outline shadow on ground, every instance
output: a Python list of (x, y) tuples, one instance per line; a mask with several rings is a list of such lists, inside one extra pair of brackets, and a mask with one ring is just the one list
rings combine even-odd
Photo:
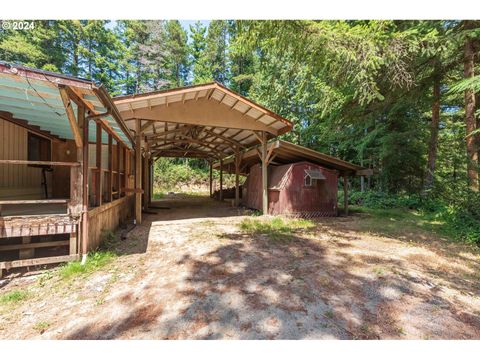
[[(130, 338), (169, 339), (347, 339), (424, 338), (465, 339), (480, 338), (480, 315), (462, 307), (462, 303), (448, 292), (456, 291), (467, 296), (478, 296), (478, 283), (461, 281), (462, 274), (435, 267), (409, 253), (408, 241), (386, 238), (371, 240), (354, 226), (358, 218), (334, 219), (321, 219), (313, 233), (297, 233), (290, 237), (275, 241), (262, 234), (249, 235), (236, 230), (225, 231), (224, 227), (235, 223), (236, 210), (223, 205), (215, 207), (206, 199), (193, 197), (187, 201), (171, 202), (168, 214), (147, 214), (143, 232), (137, 230), (124, 242), (127, 248), (132, 242), (147, 250), (147, 260), (135, 282), (110, 298), (98, 311), (98, 316), (87, 319), (59, 337), (69, 339), (107, 339)], [(185, 239), (170, 240), (169, 236), (151, 245), (151, 225), (163, 222), (184, 235)], [(217, 218), (211, 227), (202, 226), (202, 222), (188, 223), (184, 221), (197, 218)]]

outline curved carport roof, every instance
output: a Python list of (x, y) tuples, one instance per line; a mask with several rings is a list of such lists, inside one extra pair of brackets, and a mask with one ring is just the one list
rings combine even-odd
[(171, 157), (192, 157), (212, 159), (221, 159), (260, 143), (262, 133), (266, 134), (267, 139), (286, 133), (292, 129), (292, 123), (279, 115), (217, 83), (204, 84), (135, 95), (119, 96), (114, 98), (114, 102), (124, 120), (132, 131), (136, 131), (138, 124), (141, 132), (142, 142), (154, 158), (162, 156)]

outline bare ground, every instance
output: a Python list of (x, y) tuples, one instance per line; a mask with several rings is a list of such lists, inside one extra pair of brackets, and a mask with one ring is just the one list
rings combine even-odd
[(246, 235), (237, 226), (245, 216), (239, 210), (203, 197), (171, 196), (157, 204), (173, 206), (171, 210), (158, 209), (158, 214), (147, 214), (144, 223), (130, 232), (127, 239), (119, 242), (115, 248), (121, 255), (102, 269), (88, 276), (81, 276), (67, 281), (60, 279), (55, 269), (47, 273), (15, 273), (0, 281), (0, 295), (16, 290), (27, 290), (29, 297), (17, 303), (0, 305), (0, 338), (19, 339), (31, 338), (56, 339), (378, 339), (480, 339), (480, 257), (477, 250), (451, 242), (415, 227), (396, 228), (392, 233), (388, 217), (374, 224), (368, 215), (356, 215), (346, 218), (319, 219), (315, 230), (296, 234), (289, 241), (273, 241), (262, 235)]

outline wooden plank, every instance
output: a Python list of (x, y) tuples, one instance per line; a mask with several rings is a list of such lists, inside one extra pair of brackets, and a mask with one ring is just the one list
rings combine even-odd
[(65, 204), (70, 200), (68, 199), (41, 199), (37, 200), (0, 200), (0, 205), (14, 205), (33, 204)]
[(121, 161), (121, 157), (122, 151), (121, 153), (122, 146), (118, 143), (117, 142), (116, 155), (117, 160), (116, 165), (117, 172), (116, 179), (115, 191), (116, 193), (118, 198), (120, 197), (121, 179), (121, 165), (120, 167)]
[[(135, 149), (135, 188), (141, 188), (142, 182), (142, 167), (141, 144), (141, 124), (140, 120), (137, 120), (136, 123)], [(137, 225), (141, 224), (142, 218), (142, 194), (135, 191), (135, 219)]]
[(75, 230), (75, 224), (71, 223), (58, 224), (52, 223), (47, 223), (43, 225), (30, 226), (26, 225), (19, 227), (4, 227), (0, 228), (0, 237), (6, 238), (11, 237), (34, 236), (52, 235), (59, 234), (66, 234), (70, 233)]
[[(70, 216), (76, 217), (80, 217), (82, 212), (83, 206), (82, 202), (83, 180), (82, 168), (72, 167), (70, 170), (70, 199), (68, 208)], [(77, 148), (77, 159), (83, 157), (82, 148)]]
[(144, 194), (144, 190), (140, 188), (122, 188), (122, 191), (126, 193)]
[(261, 150), (262, 184), (262, 207), (263, 215), (268, 215), (268, 175), (267, 152), (267, 137), (265, 132), (262, 132), (261, 137)]
[(6, 160), (0, 159), (0, 164), (28, 165), (53, 166), (69, 166), (71, 167), (80, 166), (80, 163), (76, 162), (64, 162), (44, 161), (40, 161), (18, 160)]
[(146, 129), (154, 124), (154, 121), (148, 121), (143, 125), (141, 127), (141, 132), (143, 133)]
[(8, 261), (0, 262), (0, 269), (4, 269), (8, 270), (8, 269), (21, 267), (41, 265), (57, 263), (73, 261), (78, 260), (79, 255), (65, 255), (63, 256), (47, 257), (43, 258), (29, 259), (24, 260)]
[(348, 186), (347, 175), (343, 175), (343, 181), (344, 199), (344, 207), (345, 215), (348, 216)]
[(107, 189), (107, 201), (110, 202), (112, 201), (113, 173), (113, 139), (111, 134), (109, 134), (108, 137), (108, 168)]
[(77, 249), (78, 253), (86, 254), (88, 247), (88, 214), (89, 192), (89, 178), (90, 174), (89, 169), (89, 121), (85, 116), (85, 106), (78, 106), (78, 113), (77, 115), (79, 123), (82, 128), (84, 144), (81, 150), (82, 154), (81, 160), (82, 168), (82, 181), (81, 185), (82, 189), (82, 213), (81, 224), (77, 227), (79, 242)]
[[(101, 124), (97, 121), (96, 128), (96, 165), (97, 169), (102, 169), (102, 159), (101, 155), (102, 151), (102, 128)], [(103, 171), (98, 171), (96, 174), (95, 205), (100, 207), (102, 203), (103, 183)]]
[(30, 243), (14, 244), (4, 245), (0, 245), (0, 251), (22, 250), (27, 249), (42, 248), (51, 247), (64, 246), (68, 246), (70, 242), (69, 240), (64, 240), (60, 241), (52, 241), (46, 242)]
[[(83, 94), (79, 92), (75, 89), (71, 87), (66, 87), (67, 92), (71, 99), (79, 105), (81, 104), (94, 116), (99, 114), (91, 103), (85, 99), (84, 100)], [(111, 127), (107, 121), (102, 119), (97, 119), (96, 121), (101, 123), (106, 132), (114, 136), (115, 140), (122, 143), (127, 146), (124, 142), (119, 136)], [(117, 120), (117, 122), (121, 128), (125, 124), (121, 124)], [(99, 93), (94, 89), (93, 89), (98, 98)], [(130, 133), (126, 135), (130, 138)]]
[(213, 165), (212, 161), (209, 161), (209, 181), (210, 197), (212, 197), (213, 191), (212, 187), (213, 169)]
[[(128, 166), (128, 155), (129, 153), (127, 148), (125, 147), (124, 146), (123, 159), (123, 170), (124, 174), (123, 183), (123, 187), (126, 188), (128, 187), (128, 177), (129, 173)], [(123, 193), (122, 196), (125, 194), (122, 190)]]
[(72, 255), (78, 254), (77, 253), (77, 233), (78, 232), (74, 231), (70, 233), (70, 237), (68, 242), (69, 244), (69, 254)]
[[(35, 250), (34, 248), (30, 248), (26, 247), (28, 248), (20, 249), (19, 254), (19, 259), (23, 260), (24, 259), (29, 259), (34, 257)], [(29, 236), (26, 236), (22, 237), (22, 244), (27, 245), (29, 245), (31, 242), (31, 237)]]
[(220, 159), (220, 187), (219, 200), (222, 201), (223, 201), (223, 159)]
[(61, 87), (59, 89), (60, 93), (66, 112), (75, 141), (77, 148), (81, 148), (83, 146), (82, 135), (79, 128), (77, 121), (75, 117), (69, 96), (65, 88)]

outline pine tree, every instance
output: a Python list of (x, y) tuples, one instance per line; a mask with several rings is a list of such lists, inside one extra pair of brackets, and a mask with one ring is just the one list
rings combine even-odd
[(201, 22), (197, 21), (194, 25), (190, 25), (191, 40), (192, 42), (190, 47), (192, 67), (192, 84), (199, 84), (209, 82), (213, 80), (212, 74), (208, 65), (208, 59), (205, 52), (207, 40), (206, 39), (207, 28), (203, 26)]
[(182, 27), (178, 20), (171, 20), (166, 22), (165, 26), (166, 28), (166, 51), (168, 52), (166, 66), (169, 72), (169, 76), (170, 86), (179, 87), (188, 84), (189, 68), (189, 54), (187, 32)]

